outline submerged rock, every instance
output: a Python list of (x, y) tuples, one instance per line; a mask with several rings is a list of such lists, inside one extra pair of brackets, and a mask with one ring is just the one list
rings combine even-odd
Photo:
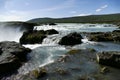
[[(92, 59), (96, 60), (94, 59), (95, 57), (95, 53), (94, 53), (89, 50), (71, 50), (64, 55), (66, 56), (62, 56), (53, 63), (49, 64), (45, 66), (44, 65), (45, 72), (43, 69), (43, 73), (42, 71), (43, 76), (42, 77), (40, 73), (41, 69), (37, 69), (36, 71), (36, 69), (25, 75), (23, 76), (26, 77), (30, 78), (33, 80), (36, 78), (38, 79), (36, 80), (47, 80), (45, 79), (52, 80), (83, 80), (80, 78), (83, 78), (83, 76), (87, 76), (87, 77), (89, 76), (94, 79), (95, 78), (91, 76), (98, 73), (97, 72), (97, 71), (99, 67), (99, 65), (97, 65), (96, 66), (95, 61), (91, 60)], [(30, 75), (33, 74), (32, 76)], [(84, 79), (86, 79), (85, 77)]]
[(14, 42), (4, 41), (5, 42), (0, 42), (0, 48), (2, 51), (0, 57), (0, 74), (4, 74), (2, 73), (6, 74), (12, 71), (14, 71), (18, 69), (22, 64), (23, 61), (24, 63), (27, 59), (26, 55), (27, 57), (27, 52), (28, 54), (31, 50), (22, 46), (18, 43)]
[(42, 43), (43, 39), (47, 37), (47, 35), (58, 34), (58, 32), (56, 30), (52, 29), (50, 30), (45, 30), (47, 31), (41, 30), (36, 30), (24, 32), (21, 38), (20, 39), (20, 43), (23, 44), (29, 44)]
[(118, 68), (120, 68), (120, 52), (101, 52), (103, 53), (98, 53), (97, 56), (97, 60), (99, 64), (110, 66)]
[[(79, 50), (73, 49), (69, 51), (66, 54), (61, 56), (52, 63), (49, 64), (39, 68), (40, 67), (33, 69), (35, 70), (32, 70), (25, 74), (21, 75), (19, 76), (21, 77), (15, 76), (14, 77), (15, 80), (17, 79), (20, 80), (48, 80), (46, 79), (51, 80), (118, 80), (120, 79), (119, 74), (120, 74), (120, 70), (116, 68), (109, 67), (103, 66), (101, 67), (96, 61), (96, 54), (97, 52), (95, 50), (91, 49)], [(12, 80), (13, 80), (13, 75), (11, 79)]]
[(75, 32), (73, 33), (71, 33), (63, 37), (59, 42), (60, 45), (72, 45), (81, 44), (82, 43), (81, 38), (82, 40), (82, 36), (79, 34)]

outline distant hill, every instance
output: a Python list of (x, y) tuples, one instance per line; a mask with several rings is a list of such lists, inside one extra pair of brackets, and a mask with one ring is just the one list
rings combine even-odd
[(82, 16), (69, 17), (65, 18), (38, 18), (30, 20), (27, 22), (38, 23), (38, 24), (45, 23), (107, 23), (120, 22), (120, 13), (116, 14), (110, 14), (100, 15), (96, 15)]

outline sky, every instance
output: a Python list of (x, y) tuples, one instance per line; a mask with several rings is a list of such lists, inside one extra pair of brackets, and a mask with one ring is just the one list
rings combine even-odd
[(25, 21), (36, 18), (42, 18), (44, 17), (59, 18), (65, 17), (80, 16), (92, 15), (107, 14), (120, 13), (120, 0), (0, 0), (0, 21)]

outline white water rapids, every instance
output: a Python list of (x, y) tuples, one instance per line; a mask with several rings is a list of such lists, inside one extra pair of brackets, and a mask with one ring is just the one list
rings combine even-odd
[[(23, 74), (28, 72), (38, 67), (40, 67), (48, 64), (54, 62), (55, 59), (58, 59), (56, 58), (65, 54), (65, 53), (71, 49), (80, 49), (93, 48), (99, 51), (106, 50), (111, 50), (115, 51), (119, 50), (120, 46), (120, 45), (115, 43), (111, 43), (99, 42), (100, 43), (88, 41), (88, 39), (84, 36), (83, 35), (84, 39), (82, 39), (82, 44), (71, 47), (69, 47), (61, 46), (57, 44), (62, 37), (72, 32), (103, 32), (112, 31), (118, 28), (114, 26), (116, 25), (104, 24), (62, 24), (62, 23), (54, 26), (45, 25), (37, 26), (36, 25), (37, 30), (43, 30), (54, 29), (60, 32), (59, 33), (59, 34), (52, 35), (46, 36), (48, 37), (43, 40), (42, 44), (36, 44), (32, 45), (28, 44), (29, 45), (22, 45), (24, 46), (33, 49), (33, 51), (28, 55), (29, 61), (26, 63), (18, 70), (19, 74)], [(22, 30), (21, 32), (19, 28), (7, 28), (9, 27), (0, 26), (0, 41), (6, 41), (4, 40), (10, 41), (14, 41), (19, 42), (19, 38), (22, 36), (23, 32)]]

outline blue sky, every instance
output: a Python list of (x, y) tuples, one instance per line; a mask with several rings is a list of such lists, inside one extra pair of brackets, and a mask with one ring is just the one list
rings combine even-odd
[(19, 21), (23, 20), (24, 21), (34, 18), (47, 17), (58, 18), (62, 17), (79, 16), (91, 15), (102, 14), (107, 14), (116, 13), (120, 13), (120, 0), (0, 0), (0, 21), (9, 21), (13, 20), (14, 21), (18, 20)]

